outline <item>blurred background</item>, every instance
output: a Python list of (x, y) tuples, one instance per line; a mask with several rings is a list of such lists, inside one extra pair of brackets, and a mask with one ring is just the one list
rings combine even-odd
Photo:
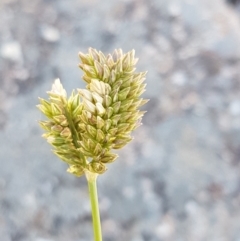
[(82, 241), (93, 240), (90, 207), (85, 177), (77, 178), (66, 173), (67, 166), (51, 153), (51, 148), (41, 136), (42, 132), (36, 121), (43, 117), (36, 107), (39, 96), (46, 97), (46, 91), (50, 89), (54, 79), (59, 77), (69, 94), (73, 88), (82, 88), (86, 85), (81, 79), (82, 73), (78, 66), (78, 51), (86, 52), (90, 46), (107, 53), (112, 52), (116, 48), (121, 48), (126, 52), (134, 48), (139, 59), (138, 71), (148, 71), (147, 80), (147, 90), (143, 96), (152, 100), (144, 107), (148, 111), (143, 120), (143, 125), (134, 134), (135, 140), (117, 154), (121, 156), (111, 165), (106, 173), (98, 178), (99, 195), (104, 241), (240, 241), (240, 6), (237, 1), (213, 0), (124, 0), (120, 1), (102, 0), (57, 0), (0, 0), (0, 241)]

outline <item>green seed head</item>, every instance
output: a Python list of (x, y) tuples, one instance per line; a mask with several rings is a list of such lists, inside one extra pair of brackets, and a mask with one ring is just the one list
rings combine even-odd
[(118, 156), (112, 152), (115, 149), (120, 149), (132, 140), (131, 132), (140, 125), (141, 119), (145, 112), (138, 109), (148, 101), (140, 97), (145, 90), (146, 85), (143, 83), (145, 78), (146, 72), (135, 73), (135, 66), (137, 60), (134, 56), (134, 50), (127, 53), (123, 54), (121, 49), (115, 50), (113, 54), (105, 56), (102, 52), (90, 48), (88, 54), (78, 53), (81, 61), (79, 66), (84, 72), (83, 78), (87, 84), (86, 89), (79, 89), (68, 98), (66, 92), (59, 79), (55, 80), (51, 91), (47, 92), (49, 96), (49, 100), (40, 99), (40, 104), (38, 107), (48, 120), (39, 122), (40, 126), (47, 132), (42, 136), (54, 147), (54, 153), (70, 165), (67, 171), (77, 176), (81, 176), (85, 172), (92, 172), (100, 174), (106, 171), (106, 164), (114, 161)]

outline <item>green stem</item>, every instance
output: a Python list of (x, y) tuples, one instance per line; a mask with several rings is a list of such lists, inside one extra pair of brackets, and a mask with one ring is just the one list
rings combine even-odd
[(96, 182), (98, 174), (87, 171), (85, 171), (88, 184), (90, 199), (91, 203), (92, 215), (93, 228), (94, 236), (94, 240), (97, 241), (102, 241), (101, 223), (100, 218), (99, 207), (98, 203), (97, 184)]

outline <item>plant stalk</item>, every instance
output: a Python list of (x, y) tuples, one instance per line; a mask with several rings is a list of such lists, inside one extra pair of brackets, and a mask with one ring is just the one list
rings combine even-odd
[(87, 171), (85, 171), (88, 184), (89, 193), (90, 197), (92, 214), (93, 229), (94, 235), (94, 241), (102, 241), (102, 238), (101, 223), (99, 209), (98, 201), (97, 186), (97, 182), (96, 182), (98, 174)]

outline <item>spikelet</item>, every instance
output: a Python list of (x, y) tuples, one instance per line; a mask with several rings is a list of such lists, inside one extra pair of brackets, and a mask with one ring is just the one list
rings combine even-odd
[(48, 119), (47, 121), (40, 121), (39, 124), (47, 132), (43, 135), (54, 148), (54, 153), (70, 165), (67, 171), (77, 176), (81, 176), (86, 171), (88, 171), (100, 174), (106, 171), (106, 164), (114, 161), (118, 156), (112, 150), (121, 148), (132, 140), (131, 133), (134, 130), (141, 124), (141, 119), (145, 112), (138, 109), (148, 101), (139, 97), (145, 90), (145, 85), (144, 83), (146, 72), (135, 73), (135, 66), (137, 60), (134, 56), (134, 50), (127, 53), (123, 54), (121, 49), (115, 50), (113, 54), (106, 56), (101, 52), (94, 49), (90, 48), (88, 54), (78, 53), (81, 60), (79, 66), (84, 72), (83, 79), (87, 84), (86, 89), (78, 89), (76, 94), (73, 90), (72, 94), (68, 99), (66, 92), (61, 84), (59, 79), (55, 80), (51, 91), (47, 92), (49, 96), (49, 101), (40, 98), (40, 104), (38, 107)]

